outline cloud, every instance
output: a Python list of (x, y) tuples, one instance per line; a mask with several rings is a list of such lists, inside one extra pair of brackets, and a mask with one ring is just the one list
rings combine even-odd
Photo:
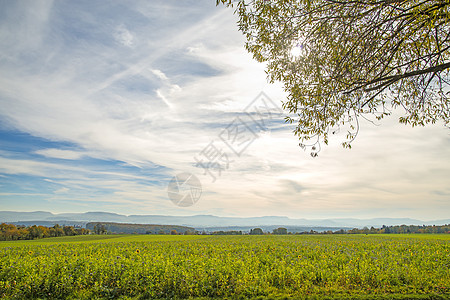
[[(19, 3), (13, 3), (3, 4), (0, 14), (0, 44), (2, 51), (2, 56), (9, 59), (24, 51), (33, 51), (41, 47), (47, 32), (47, 28), (53, 5), (53, 1), (38, 0), (26, 5)], [(8, 42), (14, 40), (13, 44)]]
[[(23, 207), (56, 207), (61, 210), (94, 209), (128, 213), (195, 214), (212, 214), (252, 216), (272, 214), (299, 217), (353, 216), (370, 217), (376, 214), (398, 216), (404, 207), (410, 208), (405, 214), (411, 217), (432, 218), (445, 215), (449, 208), (444, 194), (436, 191), (448, 191), (446, 178), (450, 177), (449, 136), (439, 125), (413, 129), (397, 124), (394, 115), (377, 126), (361, 121), (361, 131), (351, 150), (341, 149), (339, 137), (334, 137), (315, 160), (300, 149), (290, 127), (279, 118), (270, 123), (271, 131), (263, 133), (238, 157), (220, 139), (219, 135), (236, 117), (245, 118), (243, 111), (262, 90), (279, 106), (286, 96), (280, 84), (267, 84), (264, 64), (256, 63), (243, 47), (244, 39), (235, 27), (236, 18), (231, 11), (207, 1), (171, 4), (164, 1), (146, 1), (124, 5), (97, 6), (89, 3), (63, 2), (33, 2), (33, 6), (18, 3), (3, 11), (1, 24), (0, 123), (13, 137), (16, 132), (25, 132), (42, 140), (25, 142), (13, 138), (0, 154), (0, 176), (3, 192), (19, 198)], [(180, 209), (172, 204), (167, 196), (167, 181), (179, 172), (192, 172), (202, 181), (203, 197), (192, 207)], [(229, 166), (217, 175), (216, 182), (196, 164), (195, 158), (211, 141), (231, 156)], [(13, 20), (32, 13), (35, 8), (37, 16), (26, 18), (16, 27)], [(36, 195), (34, 202), (19, 197), (28, 193)], [(26, 29), (33, 27), (35, 37), (30, 37)]]
[(161, 70), (153, 69), (150, 71), (160, 79), (163, 80), (168, 80), (167, 76), (161, 71)]
[(114, 35), (114, 37), (118, 43), (123, 45), (124, 46), (128, 47), (132, 47), (134, 43), (133, 44), (134, 37), (132, 33), (128, 30), (127, 30), (123, 24), (120, 24), (116, 29)]
[(63, 187), (59, 189), (54, 191), (55, 194), (64, 194), (69, 192), (71, 190), (65, 187)]
[(34, 153), (48, 157), (54, 158), (65, 159), (74, 160), (82, 158), (85, 154), (85, 153), (73, 151), (72, 150), (52, 149), (42, 149), (37, 151)]
[(284, 192), (289, 193), (294, 193), (298, 194), (302, 192), (304, 189), (304, 187), (295, 181), (284, 179), (282, 180), (280, 180), (280, 185), (281, 184), (284, 190)]
[(161, 70), (155, 69), (153, 69), (150, 71), (162, 81), (162, 87), (156, 90), (156, 93), (157, 97), (161, 99), (166, 104), (168, 108), (173, 109), (174, 109), (174, 105), (169, 101), (167, 97), (171, 97), (174, 93), (181, 91), (181, 89), (178, 85), (174, 84), (171, 84), (169, 79)]

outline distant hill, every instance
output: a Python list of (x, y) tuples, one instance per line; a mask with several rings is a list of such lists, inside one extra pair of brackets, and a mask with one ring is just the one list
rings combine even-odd
[[(32, 226), (35, 225), (39, 226), (52, 227), (57, 224), (61, 226), (63, 226), (86, 227), (86, 222), (75, 221), (65, 220), (57, 220), (53, 221), (27, 221), (11, 222), (7, 222), (16, 225)], [(2, 222), (1, 220), (0, 223)]]
[(210, 215), (178, 216), (152, 215), (130, 215), (128, 216), (114, 213), (102, 212), (70, 213), (55, 214), (48, 212), (39, 211), (35, 212), (22, 212), (0, 211), (0, 222), (16, 223), (25, 222), (29, 223), (46, 221), (55, 224), (85, 224), (91, 222), (106, 222), (144, 224), (173, 225), (192, 227), (198, 230), (207, 229), (213, 227), (217, 228), (234, 227), (238, 226), (243, 228), (254, 227), (270, 227), (274, 226), (316, 228), (322, 227), (327, 228), (342, 229), (349, 228), (376, 227), (396, 225), (441, 225), (450, 224), (450, 219), (429, 221), (423, 221), (415, 219), (403, 218), (381, 218), (365, 219), (347, 218), (325, 219), (293, 219), (282, 216), (268, 216), (244, 218), (234, 217), (221, 217)]
[(296, 233), (301, 232), (309, 232), (312, 230), (317, 232), (332, 231), (337, 231), (341, 229), (348, 230), (353, 228), (351, 227), (332, 227), (310, 226), (296, 226), (274, 225), (259, 225), (257, 226), (230, 226), (224, 227), (220, 226), (218, 227), (214, 227), (196, 228), (196, 230), (201, 232), (204, 231), (208, 232), (229, 231), (241, 231), (244, 233), (248, 233), (252, 229), (256, 227), (261, 228), (265, 232), (271, 232), (275, 229), (282, 227), (286, 228), (288, 232)]
[(193, 232), (196, 230), (190, 227), (181, 226), (173, 225), (164, 225), (142, 224), (130, 224), (124, 223), (102, 222), (91, 222), (86, 224), (86, 228), (93, 231), (96, 225), (103, 225), (108, 233), (127, 234), (159, 234), (163, 233), (166, 234), (170, 234), (174, 230), (178, 233), (184, 233), (188, 231)]
[(5, 222), (25, 221), (40, 220), (47, 220), (52, 217), (55, 215), (49, 212), (40, 211), (30, 212), (26, 212), (4, 211), (0, 211), (0, 221)]

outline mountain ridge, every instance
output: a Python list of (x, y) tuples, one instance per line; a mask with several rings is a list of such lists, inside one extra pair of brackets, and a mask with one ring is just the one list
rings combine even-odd
[(211, 215), (176, 216), (164, 215), (123, 215), (115, 213), (103, 212), (67, 213), (62, 213), (56, 214), (44, 211), (23, 212), (11, 211), (0, 211), (0, 223), (5, 222), (55, 221), (64, 222), (115, 222), (145, 224), (176, 225), (195, 227), (203, 227), (250, 226), (312, 226), (335, 227), (354, 227), (358, 228), (367, 227), (375, 227), (399, 225), (441, 225), (450, 224), (450, 219), (444, 219), (428, 221), (423, 221), (410, 218), (373, 218), (369, 219), (345, 218), (309, 219), (302, 218), (296, 219), (283, 216), (240, 217), (222, 217)]

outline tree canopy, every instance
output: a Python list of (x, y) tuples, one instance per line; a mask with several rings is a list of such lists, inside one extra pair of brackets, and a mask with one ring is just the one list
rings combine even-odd
[(363, 117), (372, 121), (381, 119), (399, 106), (405, 110), (399, 121), (413, 126), (442, 121), (447, 128), (450, 124), (449, 110), (450, 32), (450, 1), (388, 0), (357, 0), (353, 1), (325, 0), (260, 0), (246, 1), (216, 0), (218, 4), (222, 3), (236, 8), (235, 12), (239, 15), (238, 27), (247, 39), (245, 47), (258, 62), (266, 62), (269, 82), (281, 81), (288, 95), (282, 106), (288, 113), (285, 121), (296, 125), (294, 133), (300, 139), (300, 146), (311, 145), (312, 155), (316, 157), (321, 141), (328, 143), (329, 135), (343, 129), (347, 132), (343, 146), (350, 147), (359, 130), (358, 118)]

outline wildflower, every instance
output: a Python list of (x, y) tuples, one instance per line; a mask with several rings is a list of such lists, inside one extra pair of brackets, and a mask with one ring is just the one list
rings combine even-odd
[(139, 254), (140, 252), (140, 250), (138, 249), (136, 249), (136, 253)]

